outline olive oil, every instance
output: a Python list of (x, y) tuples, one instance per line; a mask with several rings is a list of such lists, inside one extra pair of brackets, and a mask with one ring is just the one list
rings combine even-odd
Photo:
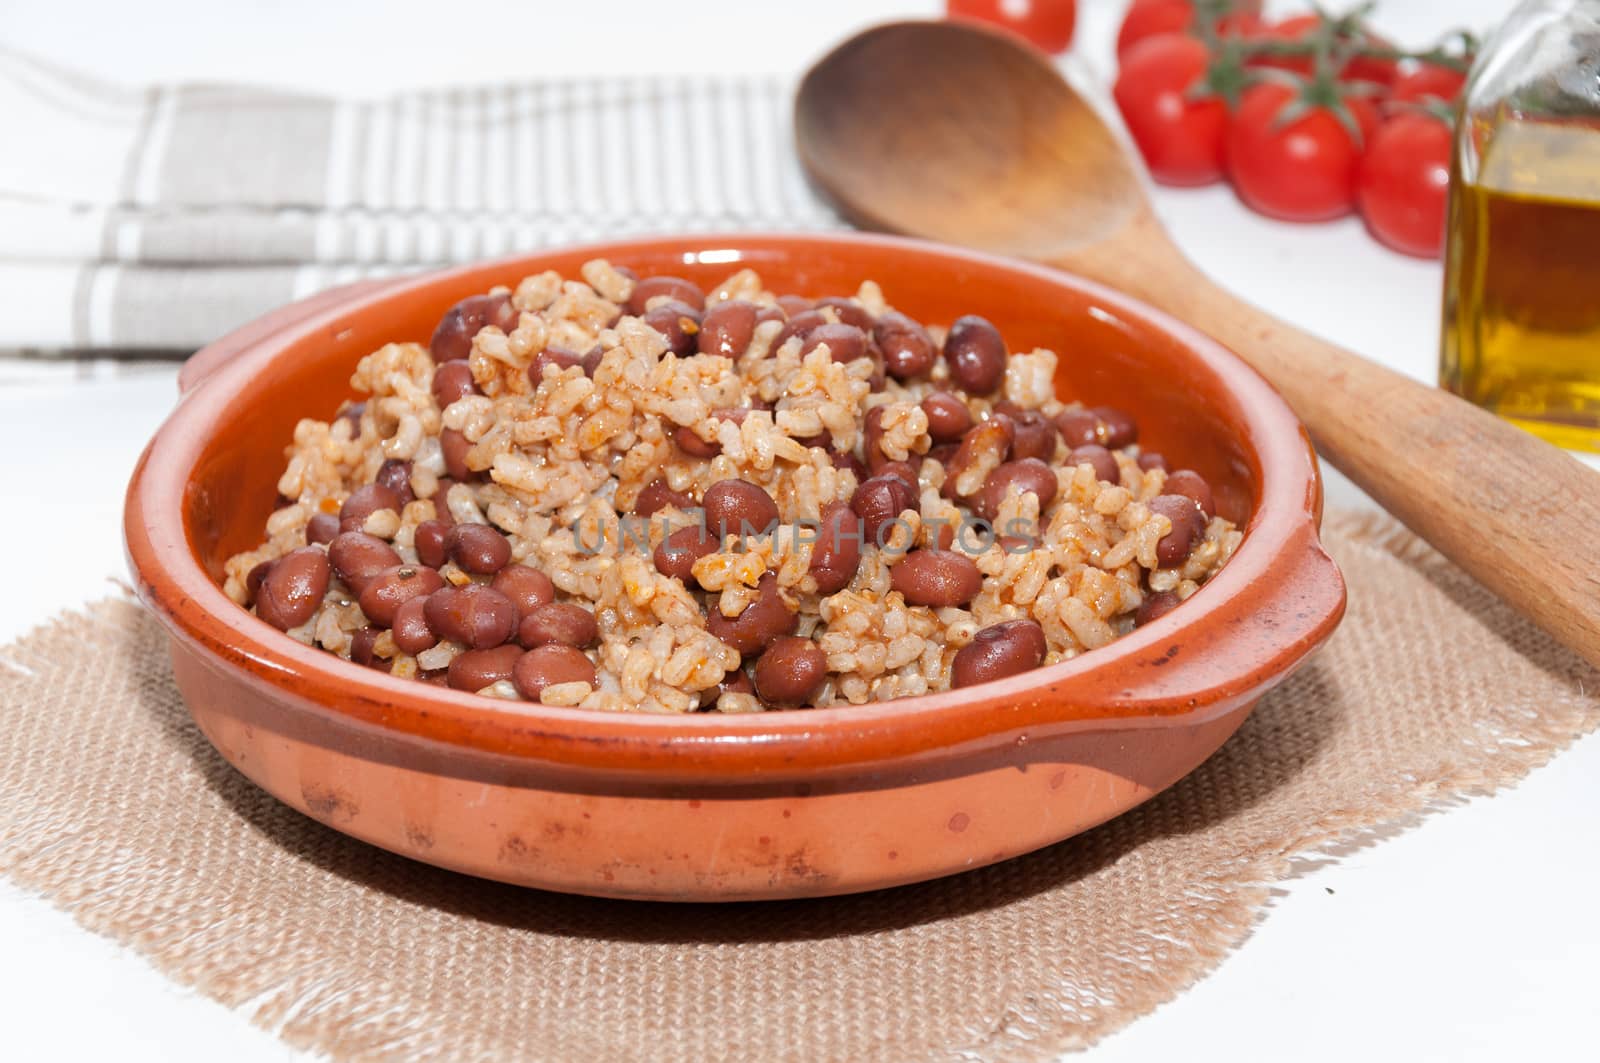
[(1467, 114), (1454, 176), (1448, 244), (1441, 385), (1559, 445), (1600, 452), (1600, 124), (1589, 118), (1559, 117), (1531, 120), (1502, 113), (1499, 117)]

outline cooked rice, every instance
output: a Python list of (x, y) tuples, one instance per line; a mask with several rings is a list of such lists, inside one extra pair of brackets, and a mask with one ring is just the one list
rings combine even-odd
[[(829, 673), (814, 705), (854, 704), (948, 689), (954, 655), (983, 628), (1024, 617), (1038, 621), (1048, 642), (1045, 664), (1067, 660), (1127, 634), (1147, 593), (1169, 590), (1187, 599), (1234, 554), (1242, 533), (1219, 516), (1181, 567), (1160, 569), (1155, 550), (1172, 525), (1146, 505), (1164, 490), (1166, 472), (1142, 469), (1132, 447), (1116, 454), (1121, 484), (1100, 483), (1089, 466), (1054, 465), (1060, 491), (1042, 514), (1035, 495), (1011, 493), (992, 523), (1002, 531), (1017, 521), (1036, 528), (1037, 547), (1012, 554), (996, 543), (976, 555), (983, 588), (965, 609), (910, 605), (890, 585), (890, 572), (910, 546), (936, 543), (940, 523), (954, 526), (970, 515), (940, 495), (945, 467), (926, 456), (932, 445), (921, 399), (950, 386), (943, 358), (926, 377), (871, 390), (872, 360), (836, 364), (824, 347), (802, 356), (798, 337), (770, 352), (782, 322), (762, 323), (742, 357), (671, 355), (661, 334), (621, 310), (634, 282), (609, 263), (596, 259), (570, 281), (548, 272), (525, 278), (511, 290), (520, 318), (510, 334), (488, 325), (472, 340), (471, 373), (481, 391), (440, 410), (429, 391), (435, 364), (423, 343), (391, 343), (361, 359), (350, 381), (366, 402), (358, 417), (299, 421), (276, 490), (290, 502), (268, 518), (264, 543), (227, 561), (225, 592), (247, 603), (246, 576), (258, 565), (306, 545), (306, 523), (317, 513), (336, 514), (353, 489), (372, 482), (386, 459), (411, 461), (414, 503), (369, 516), (363, 530), (390, 541), (405, 562), (416, 563), (415, 528), (445, 508), (454, 522), (488, 522), (509, 536), (514, 560), (546, 572), (564, 600), (591, 609), (599, 625), (595, 684), (563, 683), (545, 689), (544, 703), (609, 711), (761, 711), (762, 703), (746, 691), (717, 694), (719, 684), (740, 667), (740, 654), (706, 631), (708, 609), (734, 617), (753, 600), (759, 578), (771, 572), (807, 635), (825, 652)], [(868, 544), (850, 586), (823, 598), (808, 573), (813, 544), (791, 534), (728, 540), (693, 566), (701, 591), (657, 571), (648, 554), (671, 530), (695, 523), (695, 515), (668, 506), (640, 528), (618, 521), (652, 480), (697, 498), (714, 482), (737, 477), (764, 487), (776, 501), (784, 526), (816, 519), (828, 503), (851, 499), (857, 475), (799, 440), (825, 434), (834, 448), (861, 453), (863, 418), (872, 406), (884, 406), (882, 451), (920, 467), (922, 495), (884, 549)], [(335, 578), (316, 615), (287, 634), (348, 658), (354, 633), (368, 625), (350, 590)], [(1012, 354), (998, 396), (1052, 418), (1066, 408), (1054, 395), (1055, 354), (1040, 350)], [(373, 648), (398, 676), (437, 672), (463, 650), (450, 641), (408, 657), (385, 632)], [(438, 490), (446, 470), (438, 435), (449, 427), (472, 443), (465, 462), (489, 479)], [(573, 351), (604, 350), (591, 379), (581, 367), (547, 366), (536, 385), (527, 376), (532, 357), (550, 345)], [(774, 306), (757, 273), (744, 268), (708, 292), (707, 310), (731, 297)], [(722, 449), (710, 460), (691, 457), (671, 441), (680, 426)], [(876, 285), (867, 281), (854, 299), (875, 314), (889, 309)], [(988, 454), (964, 474), (973, 491), (1002, 458)], [(738, 423), (711, 417), (713, 409), (762, 405)], [(448, 564), (441, 573), (449, 584), (483, 580)], [(989, 415), (990, 400), (968, 400), (976, 422)], [(484, 692), (516, 698), (511, 683)]]

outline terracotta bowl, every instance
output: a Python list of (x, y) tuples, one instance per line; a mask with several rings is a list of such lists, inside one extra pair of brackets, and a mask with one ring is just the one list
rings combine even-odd
[[(1149, 799), (1203, 762), (1238, 728), (1255, 702), (1330, 634), (1344, 611), (1343, 580), (1317, 540), (1321, 484), (1304, 430), (1268, 384), (1213, 341), (1119, 294), (1065, 274), (960, 251), (883, 237), (730, 235), (641, 240), (547, 253), (337, 292), (278, 311), (197, 355), (184, 371), (182, 401), (146, 449), (128, 491), (125, 536), (141, 595), (171, 632), (174, 675), (199, 726), (228, 762), (282, 801), (344, 833), (428, 863), (507, 882), (593, 895), (691, 901), (831, 895), (915, 882), (1003, 860), (1069, 838)], [(296, 419), (334, 415), (357, 359), (389, 340), (426, 340), (439, 316), (460, 298), (550, 267), (569, 275), (591, 256), (711, 283), (748, 264), (774, 289), (816, 296), (854, 291), (861, 278), (876, 278), (897, 307), (933, 323), (976, 312), (997, 322), (1014, 349), (1045, 345), (1061, 353), (1061, 395), (1126, 408), (1138, 417), (1145, 444), (1201, 471), (1215, 487), (1220, 511), (1249, 529), (1232, 563), (1180, 609), (1111, 646), (1056, 666), (975, 688), (859, 707), (735, 716), (608, 714), (499, 701), (389, 677), (298, 644), (236, 606), (218, 588), (224, 558), (259, 541)]]

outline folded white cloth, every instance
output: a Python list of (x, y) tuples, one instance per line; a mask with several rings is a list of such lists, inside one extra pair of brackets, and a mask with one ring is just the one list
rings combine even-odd
[(633, 233), (835, 228), (843, 224), (808, 186), (794, 158), (790, 140), (790, 81), (779, 77), (602, 78), (416, 92), (380, 100), (344, 100), (245, 86), (180, 84), (138, 89), (109, 85), (0, 47), (0, 187), (0, 348), (190, 349), (284, 302), (357, 278), (432, 268), (546, 246)]

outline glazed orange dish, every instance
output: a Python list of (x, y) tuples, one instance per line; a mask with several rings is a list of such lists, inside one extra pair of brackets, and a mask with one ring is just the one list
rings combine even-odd
[(1140, 447), (1138, 427), (1122, 410), (1061, 403), (1054, 393), (1058, 356), (1049, 350), (1011, 351), (996, 325), (975, 315), (927, 325), (896, 311), (870, 280), (852, 294), (814, 299), (773, 293), (747, 268), (708, 292), (679, 277), (648, 276), (596, 259), (571, 280), (546, 272), (465, 300), (447, 313), (428, 342), (391, 343), (362, 359), (350, 382), (362, 396), (328, 422), (303, 419), (296, 428), (262, 544), (227, 561), (227, 594), (291, 637), (376, 669), (486, 695), (598, 710), (733, 713), (857, 704), (989, 682), (1089, 652), (1176, 608), (1224, 565), (1242, 541), (1201, 476)]

